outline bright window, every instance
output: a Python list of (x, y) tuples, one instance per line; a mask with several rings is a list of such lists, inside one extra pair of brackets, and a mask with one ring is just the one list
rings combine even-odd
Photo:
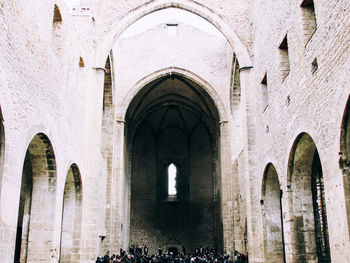
[(178, 25), (176, 24), (167, 24), (168, 34), (169, 38), (170, 37), (176, 38), (177, 37), (177, 33)]
[(175, 196), (177, 195), (176, 182), (177, 168), (173, 163), (169, 165), (168, 170), (168, 195), (171, 196)]

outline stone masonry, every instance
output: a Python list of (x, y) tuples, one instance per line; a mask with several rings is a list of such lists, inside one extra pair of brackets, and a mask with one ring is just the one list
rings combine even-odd
[[(156, 253), (158, 246), (192, 250), (198, 246), (216, 246), (222, 253), (233, 254), (235, 250), (249, 255), (249, 262), (286, 262), (291, 263), (350, 262), (350, 2), (346, 0), (117, 0), (82, 0), (72, 7), (67, 0), (38, 1), (30, 0), (0, 1), (0, 262), (95, 262), (96, 257), (107, 252), (116, 254), (132, 245), (148, 245), (151, 253)], [(167, 194), (169, 164), (177, 166), (176, 195)], [(145, 24), (149, 16), (164, 18), (133, 34), (133, 26)], [(164, 17), (163, 12), (177, 11), (177, 17)], [(200, 28), (199, 19), (207, 26)]]

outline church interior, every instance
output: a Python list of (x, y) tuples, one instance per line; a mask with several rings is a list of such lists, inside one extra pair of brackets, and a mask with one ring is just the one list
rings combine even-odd
[(225, 255), (245, 254), (250, 263), (350, 263), (350, 2), (346, 0), (116, 0), (0, 0), (0, 258), (3, 263), (70, 262), (94, 263), (98, 256), (117, 254), (133, 245), (147, 246), (150, 254), (157, 254), (160, 246), (164, 251), (194, 251), (200, 246), (212, 248)]

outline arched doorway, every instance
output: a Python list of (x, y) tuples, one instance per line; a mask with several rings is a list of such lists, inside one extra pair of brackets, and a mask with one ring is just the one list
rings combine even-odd
[(4, 163), (5, 149), (5, 133), (3, 123), (3, 118), (1, 108), (0, 106), (0, 191), (1, 193), (2, 181), (2, 176)]
[(271, 262), (281, 263), (285, 262), (284, 252), (285, 254), (284, 245), (283, 229), (282, 212), (282, 206), (281, 204), (282, 192), (280, 188), (280, 184), (277, 172), (273, 164), (269, 163), (266, 167), (264, 174), (263, 186), (262, 191), (262, 203), (263, 223), (264, 245), (265, 261), (266, 263)]
[(27, 149), (23, 166), (20, 199), (18, 214), (15, 254), (15, 263), (20, 262), (45, 262), (52, 256), (51, 245), (53, 241), (53, 236), (56, 190), (56, 166), (55, 155), (50, 141), (45, 134), (39, 132), (32, 140)]
[(349, 97), (347, 104), (344, 114), (341, 130), (340, 145), (340, 156), (339, 165), (343, 172), (344, 190), (346, 201), (346, 210), (347, 214), (348, 226), (349, 232), (350, 230), (350, 117), (350, 99)]
[(81, 232), (82, 210), (82, 190), (81, 177), (79, 169), (76, 164), (72, 164), (68, 171), (65, 184), (63, 201), (62, 222), (61, 238), (60, 261), (61, 263), (66, 262), (76, 262), (80, 260), (80, 246)]
[(292, 250), (293, 262), (315, 262), (316, 259), (319, 262), (331, 262), (329, 242), (327, 218), (322, 167), (317, 148), (312, 138), (307, 133), (302, 133), (297, 138), (290, 154), (289, 163), (288, 186), (290, 193), (290, 197), (292, 244)]
[[(197, 246), (222, 248), (223, 238), (221, 212), (221, 180), (219, 170), (220, 165), (219, 146), (220, 139), (219, 132), (219, 116), (218, 111), (214, 103), (207, 93), (196, 83), (182, 75), (171, 73), (152, 81), (139, 91), (130, 104), (126, 116), (126, 144), (128, 156), (127, 173), (130, 177), (130, 215), (129, 228), (130, 244), (138, 245), (147, 244), (151, 253), (155, 253), (159, 245), (164, 249), (175, 246), (180, 252), (183, 245), (188, 251), (192, 251)], [(175, 167), (176, 172), (175, 181), (176, 194), (169, 194), (169, 175), (170, 167)]]

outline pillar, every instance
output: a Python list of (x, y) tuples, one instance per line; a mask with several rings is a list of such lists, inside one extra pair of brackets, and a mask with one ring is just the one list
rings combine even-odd
[(256, 108), (255, 110), (256, 93), (251, 82), (252, 76), (252, 67), (245, 67), (240, 69), (241, 89), (241, 98), (243, 110), (242, 115), (243, 140), (245, 160), (245, 185), (242, 187), (246, 187), (247, 213), (248, 243), (249, 262), (260, 263), (264, 262), (262, 224), (261, 218), (260, 195), (261, 179), (263, 175), (257, 174), (256, 155), (256, 131), (255, 133), (256, 125)]
[(128, 225), (127, 221), (129, 212), (128, 209), (130, 200), (125, 198), (125, 193), (129, 186), (125, 177), (125, 168), (124, 164), (125, 160), (124, 139), (125, 122), (119, 118), (114, 124), (113, 156), (111, 185), (110, 198), (109, 210), (110, 216), (109, 229), (107, 230), (109, 237), (109, 248), (111, 252), (119, 254), (119, 248), (125, 248), (125, 240), (128, 233)]
[(222, 210), (223, 232), (224, 253), (228, 254), (233, 255), (235, 249), (234, 240), (234, 231), (233, 222), (234, 222), (232, 194), (233, 184), (233, 178), (231, 172), (231, 159), (230, 134), (230, 126), (228, 122), (224, 120), (220, 122), (220, 136), (221, 140), (220, 147), (221, 172), (222, 196), (221, 200)]
[(88, 132), (87, 139), (88, 144), (86, 156), (86, 167), (87, 167), (83, 189), (83, 212), (82, 243), (83, 245), (81, 259), (84, 263), (92, 260), (96, 260), (96, 257), (99, 253), (99, 247), (105, 233), (104, 224), (104, 218), (105, 202), (102, 193), (105, 193), (105, 183), (106, 179), (102, 171), (101, 142), (102, 106), (103, 108), (103, 93), (105, 72), (104, 68), (94, 68), (94, 70), (90, 76), (90, 81), (91, 85), (88, 89), (92, 90), (88, 93), (88, 101), (86, 110), (88, 123), (86, 128)]

